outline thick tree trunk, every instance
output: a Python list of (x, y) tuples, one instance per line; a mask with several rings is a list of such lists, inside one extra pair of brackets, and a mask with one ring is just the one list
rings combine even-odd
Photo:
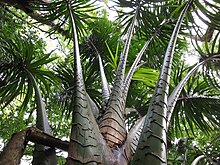
[[(27, 142), (29, 141), (40, 144), (50, 147), (54, 148), (58, 148), (65, 151), (68, 151), (69, 142), (61, 140), (45, 133), (36, 128), (31, 127), (21, 131), (14, 134), (13, 135), (11, 139), (7, 145), (4, 149), (0, 156), (0, 165), (18, 165), (20, 162), (20, 160), (23, 155)], [(50, 155), (50, 150), (48, 150), (48, 155)]]
[(27, 142), (26, 135), (27, 137), (27, 132), (25, 129), (24, 131), (18, 132), (14, 134), (13, 135), (11, 139), (7, 145), (4, 149), (0, 156), (0, 165), (18, 165), (20, 162), (20, 160), (23, 155), (24, 150), (26, 146)]

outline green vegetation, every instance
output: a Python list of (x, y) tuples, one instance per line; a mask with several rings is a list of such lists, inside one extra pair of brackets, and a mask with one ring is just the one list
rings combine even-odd
[[(19, 164), (21, 157), (27, 159), (35, 165), (76, 164), (97, 164), (110, 165), (114, 164), (123, 165), (130, 164), (134, 165), (161, 164), (212, 164), (220, 161), (219, 145), (220, 103), (219, 76), (220, 42), (220, 26), (219, 22), (220, 4), (217, 0), (120, 0), (100, 2), (93, 0), (55, 0), (51, 1), (43, 0), (12, 1), (0, 0), (0, 140), (2, 147), (0, 154), (0, 164)], [(193, 56), (198, 56), (199, 62), (193, 66), (188, 65), (185, 59)], [(113, 12), (118, 13), (114, 21), (110, 20), (107, 16)], [(68, 154), (67, 158), (63, 157), (62, 150)], [(69, 139), (63, 142), (59, 139)]]

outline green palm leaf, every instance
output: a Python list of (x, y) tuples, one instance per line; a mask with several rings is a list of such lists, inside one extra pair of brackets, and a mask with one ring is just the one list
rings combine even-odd
[[(44, 57), (38, 57), (39, 59), (36, 58), (34, 50), (34, 45), (30, 39), (22, 38), (21, 36), (15, 35), (14, 39), (1, 38), (0, 42), (2, 46), (4, 52), (6, 56), (2, 59), (1, 64), (2, 66), (0, 72), (3, 76), (1, 77), (3, 82), (0, 87), (0, 99), (4, 104), (4, 108), (19, 96), (24, 100), (21, 106), (22, 108), (26, 108), (28, 104), (33, 98), (33, 89), (35, 92), (35, 97), (37, 108), (37, 122), (36, 124), (38, 128), (51, 135), (51, 130), (49, 125), (45, 107), (42, 98), (36, 79), (33, 74), (39, 77), (41, 76), (45, 78), (50, 80), (53, 84), (56, 84), (56, 79), (51, 80), (51, 78), (56, 78), (51, 71), (47, 71), (42, 67), (46, 64), (54, 60), (54, 58), (51, 58), (47, 55), (41, 55)], [(56, 164), (56, 157), (54, 148), (51, 150), (52, 154), (46, 158), (45, 156), (47, 149), (42, 145), (36, 145), (34, 155), (33, 164), (43, 163), (46, 162), (49, 164)], [(48, 82), (40, 78), (47, 89), (49, 92)], [(5, 99), (4, 94), (6, 94), (10, 97), (6, 98)], [(43, 156), (45, 158), (39, 158)]]
[[(169, 128), (178, 136), (181, 131), (185, 130), (189, 134), (194, 132), (195, 128), (198, 128), (207, 133), (217, 126), (219, 122), (218, 116), (219, 96), (219, 91), (214, 88), (207, 83), (208, 82), (201, 78), (201, 73), (199, 73), (192, 75), (192, 76), (185, 85), (182, 92), (180, 96), (177, 100), (177, 104), (175, 108), (170, 122), (174, 127)], [(218, 97), (213, 97), (214, 95)]]
[[(72, 36), (73, 32), (73, 30), (71, 24), (71, 17), (68, 10), (68, 5), (67, 7), (66, 1), (61, 0), (53, 2), (33, 6), (32, 8), (39, 11), (45, 13), (38, 18), (36, 18), (39, 22), (47, 24), (52, 27), (51, 32), (49, 33), (54, 33), (55, 31), (63, 33), (64, 36), (68, 37), (68, 38)], [(88, 23), (90, 19), (92, 19), (96, 18), (93, 13), (93, 11), (97, 9), (99, 7), (95, 7), (94, 3), (95, 1), (86, 0), (82, 1), (80, 0), (76, 0), (70, 2), (71, 9), (73, 13), (75, 20), (77, 32), (79, 36), (84, 36), (85, 32), (85, 27)]]

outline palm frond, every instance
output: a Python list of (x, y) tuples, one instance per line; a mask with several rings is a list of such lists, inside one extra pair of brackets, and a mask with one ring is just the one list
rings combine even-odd
[[(40, 17), (36, 17), (37, 20), (41, 23), (47, 24), (52, 27), (52, 28), (50, 32), (51, 34), (55, 32), (56, 31), (62, 33), (67, 37), (69, 38), (73, 35), (73, 30), (71, 24), (71, 17), (68, 10), (68, 5), (67, 7), (66, 1), (60, 0), (59, 1), (48, 3), (33, 6), (32, 8), (40, 12)], [(88, 0), (83, 1), (79, 0), (75, 0), (77, 1), (71, 1), (70, 4), (73, 15), (74, 16), (78, 35), (80, 36), (84, 36), (85, 32), (85, 27), (90, 19), (95, 19), (96, 17), (93, 12), (93, 11), (97, 9), (98, 7), (94, 5), (95, 0), (92, 1)]]
[[(45, 86), (47, 91), (51, 90), (50, 89), (48, 84), (48, 80), (51, 84), (57, 85), (57, 80), (55, 75), (50, 71), (44, 68), (48, 63), (56, 59), (55, 57), (50, 57), (50, 54), (43, 54), (39, 56), (38, 52), (34, 52), (34, 44), (32, 43), (30, 38), (28, 39), (15, 35), (13, 39), (6, 38), (1, 36), (2, 53), (3, 51), (5, 55), (1, 59), (0, 63), (1, 67), (0, 71), (2, 75), (1, 78), (2, 83), (0, 88), (1, 90), (1, 96), (2, 102), (5, 102), (5, 106), (7, 105), (14, 99), (19, 95), (23, 95), (25, 97), (25, 101), (23, 103), (23, 107), (25, 108), (28, 102), (32, 97), (31, 91), (26, 89), (26, 82), (31, 83), (28, 79), (27, 72), (28, 71), (35, 75), (35, 76), (39, 78)], [(6, 93), (9, 99), (5, 98), (4, 95)], [(29, 91), (27, 95), (23, 94)]]
[[(190, 133), (194, 133), (196, 127), (207, 133), (209, 132), (217, 126), (219, 121), (217, 111), (219, 102), (219, 90), (212, 87), (207, 81), (203, 79), (201, 75), (203, 74), (198, 72), (197, 74), (193, 74), (188, 80), (184, 87), (183, 88), (182, 92), (177, 100), (177, 104), (173, 112), (173, 114), (170, 121), (173, 127), (170, 127), (170, 131), (171, 130), (175, 133), (177, 137), (180, 136), (180, 135), (182, 131), (186, 131), (189, 136)], [(213, 113), (213, 115), (210, 114)]]
[(171, 124), (174, 126), (170, 128), (175, 133), (177, 137), (181, 135), (181, 133), (179, 132), (185, 131), (189, 135), (191, 134), (189, 133), (194, 133), (195, 129), (198, 128), (207, 134), (215, 128), (217, 128), (219, 124), (219, 115), (220, 115), (218, 110), (219, 104), (219, 98), (208, 97), (200, 96), (194, 96), (190, 97), (187, 97), (179, 98), (176, 105), (173, 116), (171, 118)]
[[(37, 107), (37, 117), (36, 126), (40, 129), (49, 134), (52, 134), (51, 129), (49, 125), (45, 107), (36, 79), (33, 74), (39, 78), (45, 86), (47, 91), (50, 91), (50, 88), (48, 84), (48, 80), (55, 85), (56, 83), (56, 78), (52, 72), (48, 70), (44, 69), (44, 66), (56, 58), (50, 58), (50, 55), (46, 54), (40, 56), (35, 52), (34, 45), (30, 38), (24, 38), (18, 35), (14, 35), (14, 38), (1, 38), (1, 44), (6, 56), (2, 60), (1, 65), (3, 66), (0, 71), (3, 76), (3, 86), (1, 83), (0, 92), (2, 101), (6, 103), (3, 108), (5, 107), (20, 96), (24, 100), (20, 108), (26, 108), (29, 102), (32, 101), (33, 95), (33, 88)], [(46, 150), (45, 146), (41, 145), (36, 145), (35, 148), (33, 163), (50, 161), (54, 160), (54, 164), (56, 164), (56, 158), (55, 149), (51, 149), (51, 155), (46, 158), (40, 159), (38, 158), (45, 155)], [(2, 95), (7, 93), (10, 98), (4, 99), (6, 98)]]

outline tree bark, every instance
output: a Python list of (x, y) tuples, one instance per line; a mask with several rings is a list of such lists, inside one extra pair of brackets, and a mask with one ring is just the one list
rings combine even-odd
[(36, 128), (32, 127), (28, 128), (27, 129), (29, 133), (27, 137), (28, 141), (29, 141), (40, 144), (51, 147), (54, 147), (60, 149), (64, 151), (68, 151), (69, 143), (68, 141), (63, 141), (59, 139), (45, 133)]
[(63, 141), (59, 139), (45, 133), (36, 128), (32, 127), (30, 127), (14, 134), (13, 135), (11, 139), (3, 150), (3, 151), (0, 156), (0, 165), (18, 165), (26, 147), (27, 142), (29, 141), (47, 146), (54, 148), (57, 148), (66, 151), (68, 151), (69, 142), (67, 141)]
[(0, 156), (0, 165), (18, 165), (20, 162), (21, 157), (23, 156), (24, 150), (26, 146), (27, 142), (26, 135), (27, 137), (27, 131), (22, 131), (14, 134), (13, 135), (11, 139), (7, 145), (4, 149)]

